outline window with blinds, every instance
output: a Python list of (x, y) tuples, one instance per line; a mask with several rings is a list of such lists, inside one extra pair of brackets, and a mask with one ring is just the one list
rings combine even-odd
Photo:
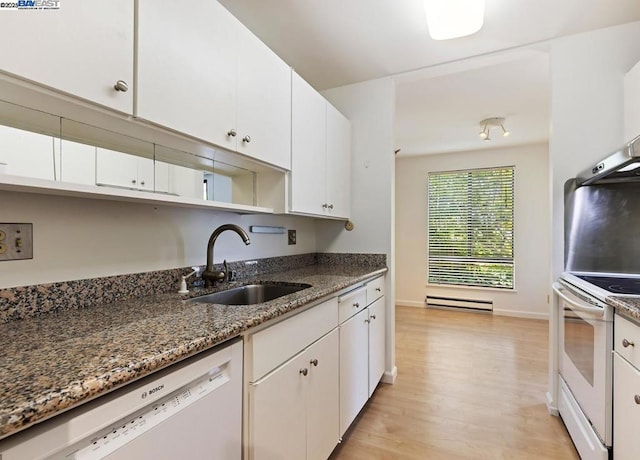
[(513, 289), (514, 283), (513, 233), (514, 225), (514, 167), (499, 167), (501, 168), (428, 173), (428, 282), (435, 284), (474, 286)]

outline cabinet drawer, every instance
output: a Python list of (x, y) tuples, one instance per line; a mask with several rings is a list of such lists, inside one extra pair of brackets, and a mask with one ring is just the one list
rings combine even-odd
[(338, 325), (338, 298), (333, 298), (292, 317), (254, 334), (251, 338), (253, 357), (251, 381), (255, 381), (327, 333)]
[(342, 323), (355, 314), (365, 309), (367, 304), (366, 291), (366, 287), (363, 286), (338, 297), (339, 311), (339, 322)]
[(635, 367), (640, 369), (640, 326), (628, 320), (621, 316), (616, 315), (615, 320), (615, 336), (614, 349), (623, 357), (633, 364)]
[(380, 277), (375, 279), (371, 281), (366, 284), (366, 291), (367, 295), (366, 297), (367, 305), (369, 305), (379, 298), (384, 296), (384, 284), (385, 276)]

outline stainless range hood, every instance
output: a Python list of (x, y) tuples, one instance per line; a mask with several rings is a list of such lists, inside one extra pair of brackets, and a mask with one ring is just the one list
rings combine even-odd
[(580, 172), (576, 179), (577, 186), (605, 183), (621, 182), (640, 181), (640, 135), (633, 140), (595, 165)]

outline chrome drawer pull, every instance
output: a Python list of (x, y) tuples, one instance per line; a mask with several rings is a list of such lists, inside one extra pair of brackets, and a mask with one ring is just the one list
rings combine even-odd
[(314, 359), (310, 361), (310, 365), (311, 364), (315, 367), (317, 367), (318, 363), (318, 360), (316, 359)]
[(640, 395), (636, 394), (634, 397), (634, 400), (636, 404), (640, 405)]
[(381, 292), (381, 288), (376, 288), (376, 290), (375, 288), (376, 292)]
[(303, 376), (307, 376), (308, 372), (308, 369), (307, 368), (303, 368), (301, 369), (300, 369), (299, 373), (303, 375)]
[(353, 303), (353, 307), (358, 308), (360, 307), (360, 304), (358, 303)]
[(624, 348), (630, 347), (628, 346), (634, 347), (634, 342), (628, 341), (626, 338), (622, 340), (622, 344)]

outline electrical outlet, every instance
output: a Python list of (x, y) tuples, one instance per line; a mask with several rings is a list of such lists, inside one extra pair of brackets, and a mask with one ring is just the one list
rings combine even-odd
[(288, 245), (295, 245), (296, 243), (296, 230), (294, 229), (290, 230), (288, 230)]
[(22, 223), (0, 223), (0, 261), (14, 260), (33, 259), (33, 225)]

